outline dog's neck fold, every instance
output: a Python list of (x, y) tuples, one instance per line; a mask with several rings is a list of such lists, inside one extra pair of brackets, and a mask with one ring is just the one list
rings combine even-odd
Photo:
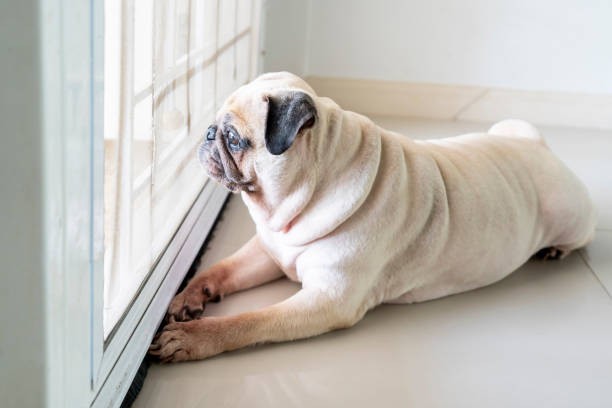
[(292, 245), (302, 245), (317, 239), (330, 233), (357, 211), (368, 195), (378, 172), (381, 152), (381, 137), (378, 127), (368, 119), (354, 113), (341, 110), (334, 102), (326, 98), (319, 98), (319, 103), (323, 106), (326, 116), (321, 115), (316, 131), (321, 132), (309, 138), (308, 157), (300, 157), (306, 166), (304, 170), (295, 174), (293, 180), (284, 180), (285, 190), (264, 185), (257, 195), (243, 192), (242, 196), (257, 226), (282, 235), (283, 242)]

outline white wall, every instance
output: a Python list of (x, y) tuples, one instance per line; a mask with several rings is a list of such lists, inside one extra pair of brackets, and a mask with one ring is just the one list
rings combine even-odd
[[(302, 74), (317, 76), (382, 79), (412, 82), (476, 85), (491, 87), (612, 94), (612, 0), (484, 0), (457, 1), (449, 0), (334, 0), (283, 1), (269, 0), (269, 8), (281, 2), (284, 9), (311, 8), (303, 12), (303, 18), (309, 18), (306, 28), (298, 15), (279, 10), (268, 11), (265, 70), (289, 69), (294, 70), (305, 63)], [(302, 55), (294, 55), (301, 47)]]
[(263, 55), (263, 72), (286, 70), (299, 75), (306, 75), (308, 51), (307, 37), (310, 6), (310, 0), (266, 0), (264, 4), (262, 33), (264, 37)]
[(46, 394), (44, 296), (44, 261), (41, 256), (43, 245), (42, 239), (43, 219), (42, 199), (41, 126), (39, 59), (38, 0), (25, 0), (16, 2), (2, 2), (0, 8), (0, 52), (3, 56), (0, 66), (0, 77), (3, 81), (0, 96), (0, 122), (2, 126), (0, 156), (0, 256), (2, 263), (0, 293), (0, 394), (0, 405), (4, 407), (42, 407), (44, 403)]

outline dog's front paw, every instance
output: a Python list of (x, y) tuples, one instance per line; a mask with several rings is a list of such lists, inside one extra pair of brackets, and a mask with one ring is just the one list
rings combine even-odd
[(194, 319), (199, 319), (203, 313), (205, 306), (206, 296), (202, 291), (194, 290), (190, 288), (186, 288), (185, 290), (175, 296), (171, 302), (168, 309), (168, 317), (178, 321), (186, 321)]
[(176, 362), (203, 359), (221, 353), (223, 349), (215, 333), (214, 324), (210, 324), (214, 318), (206, 318), (201, 320), (196, 320), (185, 322), (176, 322), (166, 325), (163, 330), (155, 336), (149, 350), (149, 354), (159, 359), (160, 363)]
[(204, 279), (196, 285), (186, 287), (181, 293), (177, 294), (171, 302), (168, 309), (168, 318), (173, 318), (177, 321), (188, 321), (200, 318), (204, 311), (206, 302), (216, 302), (220, 300), (221, 296), (218, 292), (217, 285), (212, 284), (208, 279)]

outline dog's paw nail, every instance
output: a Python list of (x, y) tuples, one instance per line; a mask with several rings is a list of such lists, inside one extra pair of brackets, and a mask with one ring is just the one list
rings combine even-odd
[(149, 348), (148, 353), (150, 355), (157, 357), (160, 355), (161, 351), (161, 347), (154, 349)]
[(202, 308), (203, 309), (199, 309), (192, 311), (191, 315), (193, 319), (200, 319), (201, 315), (202, 316), (204, 309)]
[(178, 316), (178, 320), (181, 321), (185, 321), (187, 318), (188, 311), (187, 306), (184, 306), (181, 310)]

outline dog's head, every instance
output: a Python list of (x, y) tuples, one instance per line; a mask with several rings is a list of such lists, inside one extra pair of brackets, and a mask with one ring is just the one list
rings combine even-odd
[(226, 101), (217, 114), (215, 122), (208, 127), (198, 153), (199, 160), (210, 176), (233, 192), (241, 191), (252, 192), (259, 191), (265, 185), (282, 190), (282, 185), (293, 182), (300, 172), (305, 170), (310, 149), (308, 140), (317, 124), (318, 116), (315, 100), (316, 94), (305, 82), (295, 75), (287, 73), (264, 74), (252, 82), (236, 90)]

